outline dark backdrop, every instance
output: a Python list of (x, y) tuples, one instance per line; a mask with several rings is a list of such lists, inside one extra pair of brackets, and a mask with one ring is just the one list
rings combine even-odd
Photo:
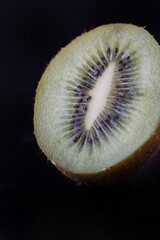
[(121, 22), (133, 23), (146, 28), (156, 39), (160, 44), (160, 10), (159, 1), (151, 1), (95, 0), (90, 1), (84, 0), (77, 1), (47, 0), (0, 0), (0, 118), (0, 234), (0, 240), (42, 240), (76, 239), (125, 240), (154, 239), (160, 237), (160, 199), (159, 195), (160, 183), (160, 154), (156, 155), (145, 167), (142, 171), (128, 182), (114, 187), (89, 187), (75, 184), (60, 173), (46, 159), (37, 146), (33, 133), (33, 109), (36, 86), (45, 68), (53, 56), (63, 47), (78, 35), (85, 31), (102, 24)]

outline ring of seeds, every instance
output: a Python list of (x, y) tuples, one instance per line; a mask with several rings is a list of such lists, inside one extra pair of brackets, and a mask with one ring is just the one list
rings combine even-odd
[[(139, 89), (136, 86), (136, 79), (138, 79), (138, 71), (136, 61), (136, 53), (129, 54), (127, 48), (121, 53), (117, 47), (113, 49), (107, 47), (104, 53), (100, 53), (99, 61), (96, 61), (95, 64), (87, 62), (87, 64), (79, 69), (80, 74), (79, 77), (80, 81), (75, 82), (79, 82), (72, 91), (68, 91), (72, 101), (68, 104), (69, 110), (67, 121), (69, 123), (70, 137), (72, 143), (83, 145), (85, 144), (91, 147), (93, 143), (98, 145), (101, 137), (107, 141), (110, 134), (114, 134), (115, 129), (118, 127), (123, 127), (123, 123), (127, 121), (129, 116), (130, 106), (130, 102), (140, 95)], [(93, 117), (92, 121), (88, 120), (89, 123), (87, 127), (87, 113), (89, 118), (90, 113), (88, 113), (93, 98), (92, 93), (95, 88), (99, 80), (100, 83), (100, 78), (105, 77), (106, 70), (111, 71), (107, 73), (111, 76), (110, 82), (111, 80), (109, 93), (107, 95), (103, 109), (94, 117)], [(103, 79), (103, 83), (104, 82), (108, 80)], [(102, 87), (105, 88), (105, 85)]]

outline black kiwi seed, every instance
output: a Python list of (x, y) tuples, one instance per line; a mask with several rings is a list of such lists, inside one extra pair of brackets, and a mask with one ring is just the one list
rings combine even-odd
[(91, 146), (92, 144), (92, 138), (88, 137), (87, 141)]
[(114, 51), (114, 57), (116, 57), (118, 52), (118, 48), (115, 48)]
[(92, 73), (91, 71), (92, 76), (97, 77), (100, 75), (100, 69), (99, 68), (94, 66), (93, 68), (92, 66)]
[(85, 143), (86, 139), (86, 134), (84, 132), (82, 136), (81, 134), (81, 144), (83, 145)]
[(83, 97), (85, 95), (82, 93), (75, 93), (74, 96), (77, 97)]
[(81, 122), (74, 122), (76, 123), (72, 124), (72, 128), (73, 130), (79, 128), (81, 126)]
[(81, 136), (82, 135), (77, 135), (73, 138), (73, 142), (76, 143), (77, 143)]
[(80, 112), (79, 109), (77, 110), (75, 110), (74, 113), (79, 113)]
[(97, 129), (98, 132), (102, 132), (102, 128), (98, 125), (96, 129)]
[[(92, 88), (90, 84), (86, 82), (84, 82), (81, 84), (85, 87), (84, 88), (88, 89), (88, 90)], [(83, 94), (83, 96), (84, 96), (84, 95)]]
[(101, 127), (104, 129), (106, 128), (105, 122), (102, 120), (99, 121)]
[(74, 124), (75, 122), (75, 120), (71, 120), (70, 123), (70, 124)]
[(86, 101), (89, 102), (90, 102), (92, 97), (91, 96), (87, 96), (89, 97), (86, 97)]
[(79, 105), (74, 105), (74, 108), (79, 108), (81, 106)]
[(77, 92), (81, 92), (83, 88), (82, 86), (78, 85), (74, 91)]
[(111, 52), (111, 50), (108, 46), (107, 51), (107, 56), (109, 56)]
[(104, 55), (101, 59), (102, 62), (105, 67), (108, 65), (108, 62), (105, 56)]
[(92, 129), (92, 135), (94, 140), (98, 141), (99, 140), (97, 128), (95, 127), (96, 128)]
[(103, 64), (99, 62), (97, 62), (97, 66), (98, 66), (101, 73), (102, 74), (104, 72), (105, 68)]
[(111, 127), (115, 127), (116, 123), (115, 117), (109, 115), (108, 117), (109, 121)]
[(85, 113), (87, 111), (87, 107), (85, 106), (83, 106), (82, 109)]

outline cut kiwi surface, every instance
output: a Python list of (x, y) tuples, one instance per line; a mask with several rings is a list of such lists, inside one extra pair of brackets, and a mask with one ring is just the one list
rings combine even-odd
[(74, 40), (57, 54), (47, 67), (38, 85), (35, 102), (34, 111), (34, 131), (38, 144), (49, 160), (60, 170), (66, 175), (73, 179), (88, 183), (96, 183), (98, 184), (102, 182), (111, 183), (127, 176), (135, 172), (140, 167), (159, 149), (160, 141), (160, 47), (153, 37), (143, 28), (128, 24), (111, 24), (98, 27), (82, 35)]

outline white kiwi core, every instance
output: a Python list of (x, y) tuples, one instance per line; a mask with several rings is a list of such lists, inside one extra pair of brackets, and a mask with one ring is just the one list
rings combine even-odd
[(96, 84), (95, 85), (94, 89), (89, 91), (89, 95), (91, 96), (91, 102), (89, 103), (88, 110), (86, 114), (85, 123), (87, 131), (88, 130), (92, 127), (94, 122), (97, 118), (97, 116), (101, 113), (104, 108), (106, 101), (106, 99), (109, 94), (114, 73), (115, 67), (115, 63), (113, 62), (111, 63), (110, 63), (108, 67), (102, 75), (102, 76), (99, 77)]

